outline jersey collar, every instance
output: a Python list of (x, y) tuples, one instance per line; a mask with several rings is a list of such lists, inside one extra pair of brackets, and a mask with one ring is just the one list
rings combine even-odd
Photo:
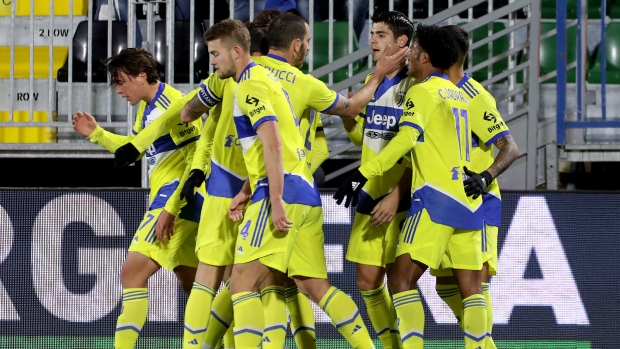
[(448, 76), (442, 73), (434, 72), (435, 73), (431, 73), (427, 78), (427, 79), (434, 76), (447, 80), (449, 80)]
[(278, 55), (272, 54), (267, 54), (267, 57), (271, 57), (270, 58), (284, 62), (288, 64), (288, 61), (283, 57)]
[(147, 107), (150, 110), (154, 109), (156, 106), (155, 104), (156, 102), (160, 97), (162, 95), (165, 88), (165, 84), (164, 83), (160, 81), (159, 84), (158, 90), (156, 94), (152, 100), (149, 103)]
[(239, 79), (236, 81), (239, 82), (243, 79), (245, 73), (250, 69), (255, 66), (256, 66), (256, 63), (252, 61), (243, 69), (243, 70), (239, 76)]
[(470, 78), (466, 72), (464, 76), (456, 85), (459, 88), (461, 88)]

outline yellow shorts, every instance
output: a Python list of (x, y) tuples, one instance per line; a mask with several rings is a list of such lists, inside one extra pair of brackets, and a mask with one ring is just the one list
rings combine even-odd
[(347, 250), (346, 259), (359, 264), (370, 265), (381, 267), (394, 262), (396, 253), (396, 249), (402, 224), (407, 215), (407, 210), (396, 214), (391, 222), (376, 227), (371, 226), (371, 215), (364, 214), (356, 212), (349, 242)]
[(438, 269), (441, 265), (445, 254), (449, 260), (452, 268), (470, 270), (481, 270), (483, 262), (481, 247), (481, 230), (468, 230), (456, 228), (433, 222), (426, 209), (422, 210), (408, 217), (403, 225), (396, 253), (397, 257), (406, 253), (410, 255), (411, 259), (421, 262), (431, 268)]
[[(488, 275), (496, 275), (497, 271), (497, 264), (498, 260), (497, 249), (498, 227), (485, 224), (481, 234), (482, 240), (481, 242), (482, 258), (483, 263), (488, 262)], [(430, 270), (430, 275), (438, 277), (453, 276), (451, 267), (450, 252), (449, 254), (450, 246), (442, 260), (440, 268)]]
[(241, 264), (259, 260), (264, 265), (284, 273), (287, 271), (293, 248), (298, 231), (311, 212), (312, 206), (297, 204), (284, 204), (286, 212), (287, 219), (294, 223), (287, 233), (280, 232), (276, 230), (271, 219), (271, 204), (269, 198), (265, 198), (249, 205), (246, 209), (243, 221), (239, 227), (239, 233), (236, 240), (234, 264)]
[(326, 261), (324, 249), (324, 233), (322, 228), (323, 216), (323, 211), (321, 206), (311, 207), (310, 212), (305, 220), (298, 230), (288, 268), (288, 275), (291, 277), (296, 276), (300, 276), (312, 278), (327, 279), (327, 273)]
[(163, 208), (147, 211), (135, 234), (128, 251), (142, 253), (156, 262), (162, 267), (168, 270), (173, 271), (177, 266), (181, 265), (193, 267), (197, 267), (198, 261), (195, 252), (196, 235), (198, 228), (198, 223), (183, 219), (177, 217), (174, 227), (174, 233), (168, 241), (162, 242), (157, 239), (156, 232), (156, 224)]
[(215, 266), (224, 266), (233, 264), (234, 254), (237, 235), (241, 221), (237, 222), (232, 221), (228, 216), (228, 210), (233, 199), (229, 198), (207, 195), (201, 211), (201, 217), (196, 244), (196, 254), (200, 262)]

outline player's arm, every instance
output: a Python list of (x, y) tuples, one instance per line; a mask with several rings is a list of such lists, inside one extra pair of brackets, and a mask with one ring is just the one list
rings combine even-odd
[(263, 155), (268, 179), (270, 200), (272, 207), (272, 220), (276, 229), (283, 232), (287, 232), (293, 224), (286, 217), (283, 198), (282, 199), (284, 178), (283, 163), (281, 146), (281, 142), (278, 130), (277, 121), (269, 120), (261, 123), (256, 130), (259, 139), (263, 145)]
[(219, 119), (219, 113), (214, 113), (215, 109), (213, 109), (209, 118), (205, 122), (200, 139), (198, 141), (196, 151), (193, 158), (193, 162), (191, 165), (191, 169), (197, 169), (207, 173), (209, 167), (215, 133)]
[[(323, 129), (322, 124), (317, 128), (314, 141), (312, 145), (312, 151), (310, 171), (313, 175), (323, 162), (329, 158), (329, 151), (328, 146)], [(320, 115), (317, 116), (320, 118)]]
[(514, 139), (511, 134), (507, 134), (500, 137), (492, 143), (498, 148), (499, 152), (495, 158), (493, 163), (487, 170), (492, 176), (494, 178), (498, 177), (502, 173), (518, 158), (519, 154), (518, 147)]
[(390, 56), (386, 53), (392, 49), (389, 44), (381, 58), (377, 61), (377, 65), (375, 71), (362, 88), (350, 98), (340, 95), (335, 105), (330, 109), (323, 112), (334, 115), (338, 115), (342, 117), (355, 118), (370, 101), (379, 85), (385, 76), (394, 71), (403, 67), (402, 63), (405, 59), (409, 49), (408, 47), (403, 47), (396, 53)]
[(347, 135), (353, 144), (357, 146), (362, 146), (363, 142), (364, 119), (362, 115), (358, 115), (355, 119), (345, 118), (341, 118), (346, 131)]
[(88, 138), (91, 142), (96, 143), (113, 153), (121, 146), (131, 141), (137, 131), (135, 130), (128, 136), (118, 135), (105, 130), (97, 125), (95, 118), (88, 113), (79, 111), (73, 116), (72, 122), (75, 130), (80, 134)]
[(224, 90), (228, 79), (220, 79), (217, 74), (213, 74), (204, 81), (198, 89), (198, 93), (186, 103), (181, 113), (181, 120), (184, 122), (190, 122), (197, 119), (211, 108), (222, 101)]
[(390, 223), (398, 210), (398, 207), (402, 198), (410, 192), (412, 180), (412, 169), (406, 166), (405, 170), (398, 183), (391, 192), (386, 195), (373, 209), (371, 212), (371, 226), (379, 226), (385, 223)]

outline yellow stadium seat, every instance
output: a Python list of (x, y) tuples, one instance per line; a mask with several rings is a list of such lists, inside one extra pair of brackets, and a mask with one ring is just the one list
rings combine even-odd
[[(56, 143), (56, 138), (57, 128), (43, 127), (0, 127), (0, 143)], [(51, 121), (47, 111), (33, 111), (33, 122), (41, 122), (54, 121), (56, 118), (56, 113), (53, 113)], [(13, 122), (29, 122), (29, 111), (13, 111)], [(9, 111), (0, 111), (0, 122), (7, 122), (9, 119)]]
[[(14, 78), (30, 78), (30, 48), (26, 46), (17, 46), (15, 49), (15, 63)], [(34, 78), (48, 78), (49, 62), (49, 50), (47, 46), (34, 46)], [(64, 46), (55, 46), (53, 49), (53, 78), (56, 78), (58, 70), (63, 65), (68, 53), (68, 47)], [(10, 76), (10, 47), (3, 45), (0, 49), (0, 67), (0, 78), (4, 78), (8, 79)]]
[[(0, 2), (0, 16), (11, 16), (12, 1), (17, 1), (15, 5), (16, 7), (16, 16), (30, 16), (30, 0), (5, 0)], [(50, 12), (50, 0), (34, 0), (34, 16), (49, 16)], [(54, 0), (54, 16), (69, 16), (69, 0)], [(88, 0), (73, 0), (73, 15), (78, 16), (87, 16), (88, 12)]]

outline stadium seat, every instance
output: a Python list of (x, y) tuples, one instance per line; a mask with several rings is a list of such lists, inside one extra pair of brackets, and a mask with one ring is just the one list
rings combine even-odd
[[(107, 77), (105, 67), (101, 61), (108, 57), (107, 48), (108, 36), (107, 21), (93, 21), (92, 36), (92, 82), (107, 82)], [(88, 36), (88, 21), (80, 22), (73, 37), (73, 82), (87, 82)], [(118, 54), (123, 49), (127, 47), (127, 27), (126, 22), (120, 21), (112, 21), (112, 55)], [(58, 72), (58, 82), (68, 82), (68, 58)]]
[[(14, 78), (30, 78), (30, 48), (25, 46), (16, 46), (14, 53)], [(34, 78), (48, 78), (50, 62), (49, 59), (49, 48), (46, 46), (34, 46)], [(8, 79), (10, 76), (10, 47), (3, 45), (0, 49), (0, 61), (7, 64), (0, 64), (0, 78)], [(68, 50), (68, 47), (57, 46), (53, 48), (53, 78), (56, 78), (56, 75), (66, 58)]]
[[(315, 69), (323, 66), (329, 63), (328, 55), (329, 39), (329, 22), (314, 22), (314, 34), (312, 38), (314, 45), (314, 50), (310, 50), (308, 54), (313, 56), (313, 64)], [(348, 55), (348, 22), (340, 21), (335, 21), (333, 28), (333, 61)], [(333, 72), (333, 82), (335, 83), (344, 80), (348, 77), (348, 65)], [(362, 68), (360, 62), (353, 63), (353, 74), (360, 72)], [(353, 52), (358, 49), (357, 37), (353, 34)], [(318, 78), (326, 83), (328, 80), (328, 74)], [(307, 72), (307, 65), (305, 62), (302, 71)]]
[[(56, 128), (42, 127), (0, 127), (0, 143), (51, 143), (56, 142)], [(56, 114), (54, 114), (51, 120), (49, 118), (49, 113), (46, 111), (33, 111), (33, 122), (43, 122), (54, 121)], [(13, 122), (29, 122), (29, 111), (13, 111)], [(0, 111), (0, 122), (7, 122), (9, 119), (9, 111)]]
[[(606, 58), (606, 83), (611, 84), (620, 84), (620, 55), (618, 54), (620, 51), (620, 22), (612, 22), (605, 28), (605, 40), (606, 52), (604, 53)], [(591, 83), (601, 83), (601, 66), (600, 62), (602, 53), (599, 46), (595, 51), (592, 65), (587, 74), (587, 81)]]
[[(557, 64), (556, 60), (557, 36), (553, 35), (542, 40), (540, 44), (540, 53), (539, 57), (540, 61), (540, 74), (541, 76), (556, 70)], [(577, 56), (577, 26), (573, 26), (567, 29), (567, 64), (576, 62)], [(543, 22), (541, 25), (541, 34), (546, 33), (556, 28), (556, 23)], [(567, 71), (567, 83), (575, 83), (576, 79), (576, 67)], [(555, 83), (557, 79), (553, 78), (543, 82), (544, 83)]]
[[(503, 35), (492, 42), (492, 55), (495, 56), (507, 51), (509, 48), (509, 39), (508, 35)], [(489, 51), (488, 45), (484, 45), (476, 49), (471, 52), (474, 66), (489, 59), (488, 55)], [(492, 65), (492, 75), (494, 76), (503, 72), (508, 69), (508, 58), (504, 58)], [(474, 43), (488, 37), (488, 26), (484, 26), (474, 30), (472, 37)], [(478, 81), (483, 81), (488, 79), (488, 69), (485, 67), (473, 72), (472, 76)], [(506, 25), (501, 22), (494, 22), (492, 28), (493, 34), (505, 29), (506, 29)]]
[[(50, 12), (50, 0), (34, 0), (34, 16), (49, 16)], [(54, 0), (54, 16), (69, 16), (69, 0)], [(73, 15), (78, 16), (86, 16), (88, 13), (88, 0), (73, 0)], [(30, 0), (16, 0), (16, 16), (30, 16)], [(0, 4), (0, 16), (10, 16), (12, 7), (11, 1), (2, 1)]]
[[(190, 41), (190, 21), (176, 21), (174, 31), (175, 36), (174, 69), (174, 83), (189, 83)], [(203, 39), (203, 30), (201, 22), (196, 21), (194, 28), (195, 53), (194, 54), (194, 72), (193, 83), (198, 83), (203, 79), (207, 77), (209, 73), (209, 57), (206, 46)], [(158, 70), (163, 80), (165, 80), (166, 50), (166, 21), (157, 21), (155, 24), (155, 50), (154, 55), (158, 65)]]

